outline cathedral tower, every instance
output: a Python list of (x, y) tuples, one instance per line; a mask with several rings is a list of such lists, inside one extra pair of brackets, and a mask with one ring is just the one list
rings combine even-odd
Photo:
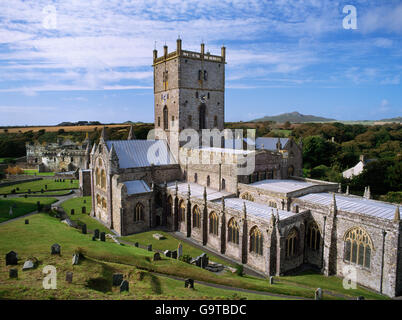
[(162, 129), (166, 134), (173, 153), (175, 154), (178, 149), (178, 136), (181, 130), (191, 128), (199, 132), (203, 129), (215, 129), (224, 130), (224, 101), (225, 79), (225, 47), (221, 47), (221, 56), (213, 55), (205, 51), (205, 45), (201, 44), (200, 52), (182, 50), (182, 40), (178, 38), (175, 52), (168, 53), (168, 48), (165, 44), (163, 55), (159, 58), (156, 48), (153, 52), (154, 86), (155, 129)]

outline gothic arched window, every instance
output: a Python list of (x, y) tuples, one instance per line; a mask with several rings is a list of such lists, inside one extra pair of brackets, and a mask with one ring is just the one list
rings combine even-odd
[(211, 212), (209, 218), (209, 233), (211, 233), (215, 235), (219, 235), (218, 234), (219, 218), (217, 214), (215, 212)]
[(201, 215), (200, 210), (196, 205), (193, 209), (193, 227), (196, 228), (200, 228), (200, 219)]
[(226, 189), (226, 184), (225, 179), (222, 179), (221, 189), (224, 190)]
[(164, 130), (168, 130), (168, 109), (166, 105), (163, 110), (163, 120)]
[(318, 251), (320, 247), (320, 243), (321, 239), (320, 231), (316, 223), (314, 222), (310, 224), (307, 230), (307, 246), (311, 249), (315, 251)]
[(96, 186), (99, 186), (100, 184), (100, 173), (99, 168), (96, 168), (95, 173), (95, 182)]
[(173, 207), (173, 201), (171, 196), (168, 197), (167, 212), (167, 216), (171, 216), (172, 215)]
[(144, 207), (141, 203), (137, 203), (135, 207), (134, 214), (134, 222), (141, 221), (145, 220), (144, 219)]
[(199, 130), (206, 129), (206, 108), (205, 104), (201, 104), (199, 110)]
[(179, 212), (178, 221), (180, 222), (184, 222), (185, 220), (186, 206), (184, 201), (182, 199), (179, 206)]
[(298, 238), (298, 234), (296, 230), (297, 229), (292, 229), (289, 233), (286, 239), (285, 250), (286, 248), (286, 257), (290, 257), (295, 256), (297, 252)]
[(210, 185), (210, 177), (208, 174), (207, 179), (207, 187), (211, 186)]
[(233, 218), (231, 218), (228, 224), (228, 242), (233, 242), (231, 243), (239, 245), (239, 227), (235, 219)]
[(104, 169), (102, 169), (101, 172), (101, 188), (105, 189), (106, 187), (106, 174)]
[(258, 254), (261, 255), (263, 254), (263, 237), (259, 229), (256, 226), (252, 228), (250, 232), (250, 252), (253, 252)]
[(344, 260), (348, 262), (356, 264), (362, 266), (366, 268), (370, 268), (371, 256), (372, 251), (374, 250), (371, 239), (367, 232), (363, 229), (359, 227), (356, 227), (351, 229), (345, 234), (344, 239), (345, 244), (344, 255)]
[(196, 184), (198, 180), (198, 176), (196, 172), (194, 175), (194, 181)]
[(103, 209), (106, 209), (107, 207), (107, 203), (105, 199), (105, 198), (102, 197), (101, 204)]

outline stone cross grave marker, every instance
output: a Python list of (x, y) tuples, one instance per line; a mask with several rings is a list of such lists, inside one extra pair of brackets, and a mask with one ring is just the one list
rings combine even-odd
[(178, 259), (183, 256), (183, 247), (181, 243), (179, 243), (177, 250), (177, 257)]
[(10, 252), (6, 254), (6, 265), (17, 265), (18, 263), (18, 256), (16, 252), (12, 251), (10, 251)]
[(70, 283), (71, 284), (73, 280), (73, 272), (67, 272), (66, 275), (66, 282)]
[(59, 244), (53, 244), (51, 247), (51, 254), (59, 254), (60, 256), (61, 252), (61, 248)]

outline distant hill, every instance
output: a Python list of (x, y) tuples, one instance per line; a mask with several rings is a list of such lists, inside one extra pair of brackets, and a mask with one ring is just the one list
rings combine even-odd
[(312, 115), (307, 115), (299, 114), (301, 113), (295, 111), (295, 112), (288, 113), (284, 113), (276, 116), (267, 116), (258, 119), (252, 120), (252, 122), (269, 121), (274, 121), (280, 123), (285, 123), (287, 120), (291, 123), (297, 123), (318, 122), (326, 122), (337, 121), (334, 119), (314, 116)]
[(402, 121), (402, 117), (396, 117), (392, 118), (378, 120), (381, 122), (394, 122), (401, 123)]

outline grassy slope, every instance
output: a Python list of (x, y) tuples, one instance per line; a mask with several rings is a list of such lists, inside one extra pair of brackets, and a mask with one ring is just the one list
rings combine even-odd
[(52, 179), (44, 179), (30, 182), (26, 182), (10, 186), (0, 187), (0, 194), (5, 193), (11, 193), (11, 190), (14, 189), (19, 188), (19, 192), (28, 192), (28, 189), (31, 189), (31, 191), (41, 191), (41, 189), (46, 190), (44, 185), (47, 185), (47, 190), (55, 190), (66, 189), (70, 188), (73, 189), (78, 188), (78, 180), (73, 180), (72, 184), (69, 179), (64, 182), (56, 182)]
[[(91, 202), (91, 196), (85, 197), (77, 197), (64, 201), (61, 205), (65, 211), (69, 216), (71, 220), (78, 222), (85, 223), (90, 231), (91, 230), (99, 229), (101, 233), (102, 232), (111, 233), (110, 230), (101, 223), (89, 216), (92, 207)], [(84, 205), (86, 208), (86, 213), (82, 214), (82, 208)], [(74, 215), (71, 215), (71, 209), (74, 209), (75, 213)], [(86, 200), (86, 203), (83, 201)]]
[(41, 176), (54, 176), (55, 173), (53, 172), (38, 172), (38, 170), (32, 169), (26, 169), (25, 171), (24, 169), (24, 174), (30, 175)]
[[(31, 197), (27, 198), (0, 199), (0, 223), (34, 211), (37, 209), (37, 201), (40, 201), (41, 204), (51, 204), (57, 201), (57, 199), (53, 198), (38, 197), (38, 198)], [(14, 204), (18, 207), (13, 208), (13, 215), (9, 216), (10, 205), (11, 206), (15, 205)]]
[[(129, 276), (139, 268), (166, 274), (175, 275), (184, 278), (190, 277), (197, 280), (250, 289), (312, 298), (317, 287), (315, 283), (308, 286), (302, 286), (292, 283), (278, 283), (270, 286), (266, 280), (249, 277), (240, 277), (229, 273), (218, 275), (191, 265), (176, 260), (165, 258), (160, 261), (152, 262), (153, 253), (142, 249), (129, 246), (120, 246), (111, 242), (91, 241), (91, 236), (82, 234), (77, 230), (62, 224), (56, 219), (43, 214), (31, 216), (29, 225), (24, 225), (22, 221), (16, 221), (0, 226), (0, 292), (0, 296), (6, 297), (13, 294), (9, 290), (17, 290), (19, 280), (8, 280), (7, 271), (10, 267), (5, 267), (4, 258), (5, 253), (11, 250), (16, 251), (23, 262), (27, 257), (33, 255), (38, 258), (42, 265), (36, 270), (30, 271), (36, 275), (26, 281), (36, 281), (36, 287), (40, 289), (40, 281), (42, 277), (40, 270), (44, 265), (51, 264), (56, 266), (59, 271), (72, 270), (71, 257), (77, 247), (84, 248), (89, 261), (93, 260), (100, 264), (100, 271), (94, 268), (85, 265), (73, 267), (81, 271), (77, 274), (78, 280), (82, 277), (81, 286), (84, 281), (89, 281), (90, 287), (95, 287), (107, 294), (110, 290), (110, 275), (117, 269)], [(57, 241), (62, 247), (62, 257), (50, 256), (50, 246)], [(85, 290), (80, 294), (73, 290), (70, 295), (76, 298), (84, 298), (93, 291)], [(321, 276), (317, 276), (318, 281), (321, 277), (320, 287), (324, 289), (328, 278)], [(59, 282), (63, 284), (65, 273), (61, 273)], [(361, 295), (361, 292), (348, 292), (354, 296)], [(111, 267), (110, 263), (116, 263), (116, 267)], [(151, 280), (156, 283), (152, 284), (157, 286), (158, 280)], [(24, 284), (24, 289), (31, 286), (28, 284)], [(174, 288), (170, 295), (175, 296)], [(156, 275), (150, 275), (151, 279)], [(326, 298), (334, 298), (327, 295)], [(188, 294), (183, 297), (189, 298)], [(31, 296), (36, 296), (33, 292)]]

